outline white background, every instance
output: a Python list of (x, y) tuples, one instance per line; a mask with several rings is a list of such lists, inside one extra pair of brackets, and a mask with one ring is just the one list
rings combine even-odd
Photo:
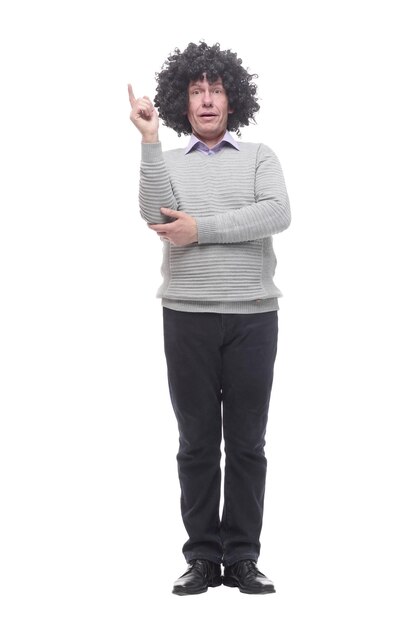
[[(0, 460), (1, 622), (6, 626), (35, 624), (67, 626), (212, 623), (307, 625), (416, 624), (416, 346), (416, 96), (415, 91), (416, 25), (411, 13), (412, 2), (277, 1), (274, 11), (268, 2), (78, 2), (39, 2), (4, 3), (0, 19), (1, 87), (1, 419)], [(171, 595), (172, 582), (187, 568), (180, 549), (186, 538), (180, 515), (176, 458), (178, 436), (167, 388), (160, 301), (154, 296), (160, 283), (161, 243), (140, 218), (137, 200), (141, 137), (129, 119), (128, 81), (138, 95), (154, 96), (154, 76), (170, 53), (200, 39), (236, 51), (248, 70), (258, 74), (259, 111), (256, 124), (242, 130), (242, 140), (268, 143), (281, 160), (294, 218), (289, 229), (273, 238), (278, 261), (276, 282), (285, 296), (280, 300), (279, 343), (267, 441), (268, 473), (260, 569), (276, 582), (277, 595), (249, 597), (235, 589), (218, 588), (196, 597), (181, 598)], [(185, 146), (187, 139), (162, 126), (160, 136), (164, 149)]]

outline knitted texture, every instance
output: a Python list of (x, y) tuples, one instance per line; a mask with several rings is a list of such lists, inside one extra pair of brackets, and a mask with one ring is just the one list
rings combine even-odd
[(273, 280), (277, 262), (271, 236), (286, 229), (291, 221), (290, 206), (280, 162), (274, 152), (263, 143), (238, 142), (239, 150), (228, 144), (217, 154), (205, 155), (195, 150), (185, 155), (184, 149), (176, 149), (163, 152), (161, 142), (153, 143), (142, 143), (142, 155), (139, 191), (140, 216), (148, 223), (161, 223), (173, 221), (160, 213), (161, 206), (184, 212), (196, 218), (198, 233), (198, 242), (185, 246), (175, 246), (167, 241), (163, 242), (162, 283), (157, 292), (164, 306), (186, 311), (251, 312), (279, 309), (277, 298), (283, 296)]

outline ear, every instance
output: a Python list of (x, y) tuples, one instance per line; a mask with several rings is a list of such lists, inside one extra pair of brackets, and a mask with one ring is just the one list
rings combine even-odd
[(235, 109), (231, 108), (229, 108), (228, 111), (229, 115), (230, 114), (235, 112)]

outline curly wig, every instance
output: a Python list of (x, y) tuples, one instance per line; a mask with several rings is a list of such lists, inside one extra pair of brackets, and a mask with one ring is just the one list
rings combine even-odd
[(154, 103), (165, 126), (169, 127), (176, 131), (179, 137), (183, 134), (188, 135), (192, 134), (192, 128), (187, 116), (188, 100), (188, 87), (191, 80), (203, 80), (203, 74), (206, 73), (208, 82), (212, 83), (221, 77), (228, 99), (228, 105), (235, 111), (228, 116), (227, 130), (235, 131), (240, 138), (239, 127), (249, 125), (249, 121), (259, 109), (256, 96), (257, 86), (251, 82), (253, 78), (258, 78), (258, 74), (250, 74), (242, 66), (242, 60), (230, 50), (222, 51), (218, 42), (210, 47), (205, 42), (200, 40), (199, 45), (190, 42), (182, 54), (177, 47), (164, 63), (160, 72), (156, 74), (157, 87)]

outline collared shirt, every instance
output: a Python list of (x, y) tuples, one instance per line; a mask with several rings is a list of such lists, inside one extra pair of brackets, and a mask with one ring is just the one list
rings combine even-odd
[(214, 147), (210, 148), (202, 141), (192, 134), (188, 145), (185, 150), (185, 154), (187, 154), (193, 150), (196, 150), (205, 154), (209, 156), (217, 153), (228, 143), (238, 150), (240, 150), (238, 144), (231, 134), (226, 130), (222, 140), (215, 145)]

